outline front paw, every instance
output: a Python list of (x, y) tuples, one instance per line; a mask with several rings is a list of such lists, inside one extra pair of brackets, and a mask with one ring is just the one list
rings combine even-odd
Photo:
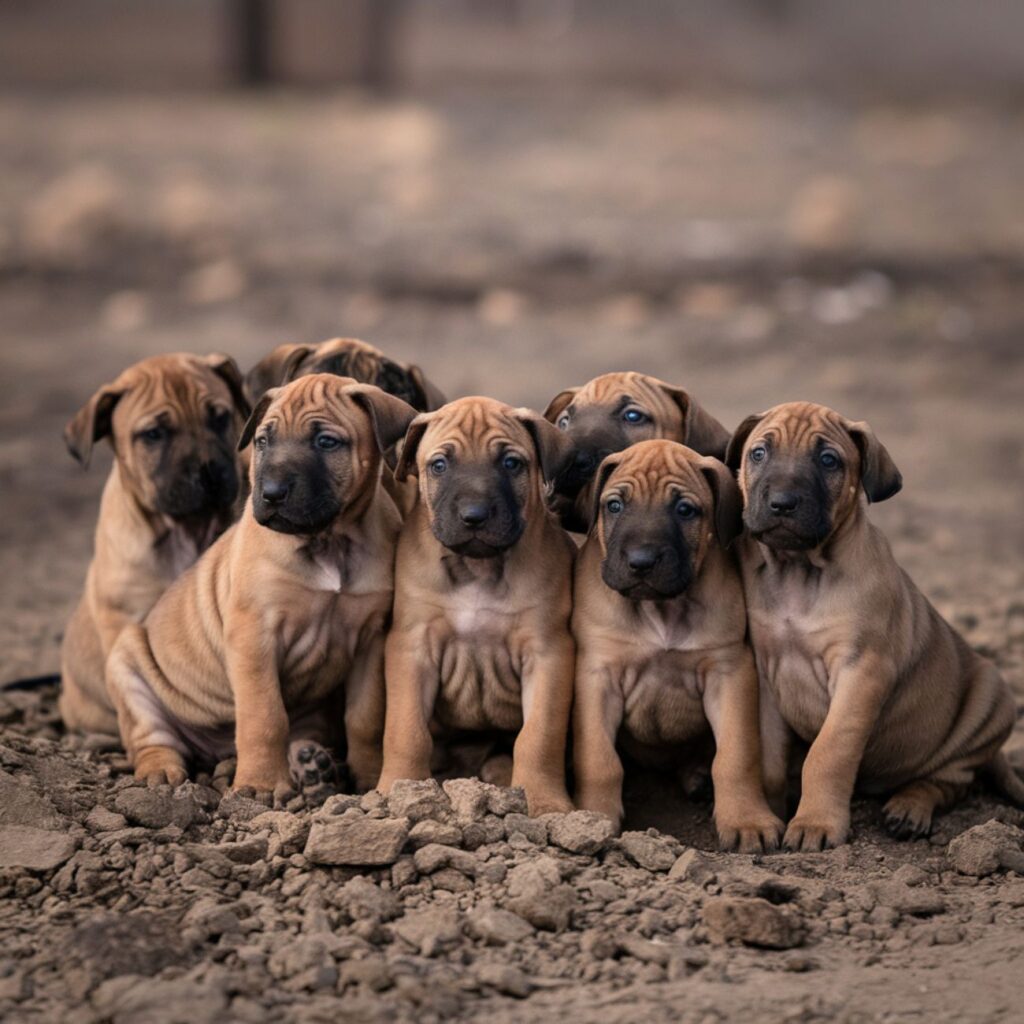
[(550, 813), (566, 814), (576, 809), (565, 791), (551, 790), (534, 790), (528, 787), (526, 791), (529, 816), (536, 817)]
[(790, 822), (786, 830), (783, 841), (785, 848), (791, 851), (816, 852), (844, 844), (848, 839), (850, 821), (848, 811), (803, 812), (799, 810), (797, 814)]
[(745, 814), (715, 813), (715, 823), (720, 849), (724, 851), (736, 851), (747, 854), (776, 851), (779, 847), (784, 828), (784, 823), (766, 808)]
[(337, 767), (329, 751), (316, 741), (308, 739), (293, 740), (289, 746), (288, 756), (291, 779), (295, 788), (299, 790), (309, 799), (318, 800), (326, 797), (335, 791), (338, 781)]

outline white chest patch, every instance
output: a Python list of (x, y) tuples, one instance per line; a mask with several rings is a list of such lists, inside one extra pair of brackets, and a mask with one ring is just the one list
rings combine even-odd
[(501, 627), (504, 616), (501, 614), (500, 601), (489, 589), (482, 585), (473, 583), (460, 588), (450, 597), (447, 608), (449, 621), (455, 633), (461, 636), (470, 636), (489, 632)]
[(642, 602), (640, 606), (640, 617), (643, 624), (644, 637), (656, 648), (665, 651), (686, 649), (692, 645), (692, 630), (684, 611), (673, 605), (659, 605), (653, 602)]
[(341, 567), (336, 559), (321, 555), (317, 555), (313, 560), (315, 571), (314, 582), (315, 588), (335, 593), (340, 593), (343, 586), (343, 575)]

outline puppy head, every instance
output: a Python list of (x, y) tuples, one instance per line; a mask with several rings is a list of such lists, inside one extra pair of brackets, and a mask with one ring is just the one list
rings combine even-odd
[(727, 464), (736, 470), (745, 505), (744, 522), (754, 537), (774, 549), (796, 551), (813, 549), (823, 544), (857, 507), (862, 487), (869, 501), (883, 501), (900, 491), (903, 479), (884, 446), (877, 440), (867, 423), (849, 421), (827, 407), (804, 402), (793, 402), (777, 406), (765, 413), (746, 417), (729, 444)]
[(337, 522), (355, 519), (374, 497), (382, 453), (403, 435), (416, 413), (408, 404), (374, 387), (331, 374), (312, 374), (267, 392), (259, 401), (243, 431), (238, 448), (254, 445), (251, 473), (253, 515), (260, 524), (282, 533), (310, 535), (325, 531)]
[(703, 456), (680, 444), (662, 440), (644, 441), (604, 460), (598, 470), (592, 531), (598, 539), (602, 554), (602, 578), (607, 585), (631, 600), (667, 600), (681, 595), (699, 575), (706, 555), (712, 542), (727, 548), (741, 528), (741, 498), (728, 467), (715, 458)]
[(592, 496), (589, 492), (576, 502), (591, 481), (602, 458), (642, 441), (652, 439), (667, 439), (686, 444), (701, 454), (723, 458), (729, 433), (684, 390), (643, 374), (631, 371), (600, 375), (582, 387), (563, 391), (551, 401), (544, 416), (565, 433), (571, 443), (572, 452), (554, 481), (556, 494), (575, 503), (574, 513), (565, 517), (570, 528), (586, 528), (586, 517), (592, 504)]
[(543, 486), (564, 454), (564, 437), (538, 414), (528, 409), (514, 409), (490, 398), (472, 397), (451, 402), (437, 411), (418, 415), (409, 428), (396, 472), (397, 479), (404, 480), (410, 472), (418, 474), (420, 497), (437, 541), (454, 552), (472, 558), (494, 557), (514, 545), (532, 516), (547, 515), (543, 500)]
[(229, 510), (237, 495), (239, 479), (235, 444), (249, 408), (238, 367), (228, 355), (175, 354), (152, 357), (127, 368), (116, 380), (100, 388), (67, 425), (64, 435), (69, 452), (84, 466), (88, 466), (95, 441), (109, 437), (124, 485), (145, 511), (180, 519), (211, 516)]
[(373, 385), (401, 399), (420, 411), (435, 409), (444, 403), (444, 397), (436, 387), (428, 381), (419, 366), (402, 364), (391, 359), (374, 346), (355, 338), (335, 338), (316, 345), (286, 344), (279, 346), (252, 369), (246, 377), (246, 386), (253, 401), (258, 400), (267, 390), (312, 373), (330, 373)]

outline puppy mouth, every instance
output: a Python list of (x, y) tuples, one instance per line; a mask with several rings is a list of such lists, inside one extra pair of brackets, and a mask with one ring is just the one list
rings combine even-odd
[(618, 593), (632, 601), (660, 601), (671, 600), (680, 596), (688, 589), (689, 581), (681, 581), (665, 586), (660, 586), (646, 580), (642, 580), (615, 587)]
[(312, 535), (323, 531), (333, 523), (337, 516), (337, 511), (330, 514), (324, 514), (314, 517), (289, 515), (279, 510), (254, 509), (254, 517), (260, 525), (280, 533), (292, 535)]
[(822, 529), (812, 530), (803, 529), (792, 524), (784, 523), (773, 523), (764, 527), (751, 528), (751, 533), (755, 539), (774, 549), (793, 551), (810, 550), (820, 545), (827, 535), (827, 531)]
[(497, 557), (510, 548), (516, 542), (513, 540), (507, 543), (488, 542), (476, 537), (455, 544), (446, 545), (455, 553), (464, 557), (475, 558), (479, 559)]

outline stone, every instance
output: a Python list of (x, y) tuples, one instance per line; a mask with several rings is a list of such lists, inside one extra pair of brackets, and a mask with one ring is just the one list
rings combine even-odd
[(102, 1019), (111, 1021), (115, 1024), (223, 1024), (228, 1004), (227, 989), (223, 980), (217, 977), (200, 982), (187, 977), (165, 980), (133, 976), (119, 976), (105, 982), (93, 993), (92, 1002)]
[(0, 827), (11, 825), (21, 825), (43, 829), (58, 830), (66, 827), (67, 819), (58, 812), (48, 796), (37, 792), (4, 770), (0, 769)]
[(330, 865), (381, 866), (393, 864), (398, 858), (409, 834), (409, 823), (407, 818), (374, 818), (347, 816), (329, 821), (315, 821), (311, 828), (304, 852), (305, 857), (313, 863)]
[(677, 859), (676, 847), (673, 842), (665, 837), (644, 832), (623, 832), (618, 841), (619, 848), (637, 865), (652, 872), (670, 871)]
[(548, 827), (543, 819), (532, 818), (525, 814), (517, 813), (511, 813), (504, 818), (504, 828), (506, 838), (510, 838), (517, 833), (522, 835), (533, 844), (543, 846), (548, 843)]
[(696, 849), (691, 848), (683, 852), (674, 862), (668, 872), (668, 879), (687, 881), (702, 887), (716, 878), (715, 873), (708, 859)]
[(414, 864), (419, 874), (431, 874), (443, 868), (453, 868), (465, 875), (475, 878), (479, 865), (479, 860), (472, 854), (450, 846), (445, 846), (438, 844), (430, 844), (415, 851), (414, 856)]
[(604, 815), (591, 811), (579, 810), (564, 815), (558, 814), (545, 816), (549, 839), (554, 844), (570, 852), (591, 856), (597, 854), (607, 846), (613, 837), (616, 830), (612, 821)]
[(529, 893), (510, 900), (509, 909), (523, 918), (539, 929), (560, 932), (569, 927), (573, 911), (577, 903), (576, 891), (569, 885), (561, 884), (541, 892)]
[(200, 810), (192, 798), (186, 794), (179, 795), (168, 787), (153, 788), (145, 787), (133, 787), (121, 791), (115, 798), (115, 807), (129, 822), (146, 828), (157, 829), (173, 825), (183, 829), (190, 827), (198, 819)]
[(101, 805), (97, 805), (89, 813), (84, 822), (86, 828), (98, 832), (107, 832), (126, 827), (127, 821), (124, 815), (109, 810)]
[(228, 791), (222, 798), (217, 810), (218, 815), (235, 823), (252, 821), (267, 812), (267, 806), (259, 801), (233, 791)]
[(480, 820), (488, 812), (488, 791), (491, 787), (477, 779), (450, 779), (443, 782), (443, 790), (449, 800), (457, 819), (461, 822), (474, 822)]
[(479, 964), (476, 970), (477, 979), (482, 985), (491, 987), (503, 994), (518, 998), (526, 998), (531, 992), (533, 987), (526, 975), (518, 968), (508, 964), (492, 963)]
[(0, 829), (0, 867), (18, 867), (36, 871), (48, 871), (57, 868), (73, 855), (78, 845), (77, 839), (65, 833), (24, 826), (9, 825)]
[(451, 802), (447, 795), (436, 780), (431, 779), (426, 781), (399, 780), (394, 783), (388, 795), (388, 806), (390, 814), (397, 817), (406, 817), (412, 822), (419, 822), (427, 819), (441, 820), (451, 813)]
[(438, 844), (452, 846), (460, 846), (463, 838), (462, 832), (457, 825), (426, 819), (417, 822), (412, 826), (409, 836), (410, 845), (417, 848), (431, 844)]
[(561, 882), (561, 873), (557, 861), (552, 857), (545, 855), (515, 866), (508, 875), (508, 889), (511, 896), (524, 896), (541, 895)]
[(891, 908), (900, 914), (925, 917), (943, 913), (946, 909), (945, 901), (938, 892), (931, 889), (918, 887), (912, 888), (898, 881), (892, 880), (868, 886), (871, 892), (882, 906)]
[(392, 924), (392, 930), (401, 939), (413, 947), (423, 956), (432, 957), (457, 944), (462, 937), (462, 921), (458, 911), (432, 907), (428, 909), (411, 912)]
[(704, 923), (713, 942), (724, 943), (737, 940), (746, 945), (772, 949), (788, 949), (803, 945), (807, 930), (802, 920), (791, 910), (774, 905), (763, 899), (742, 897), (718, 897), (708, 901), (703, 908)]
[(219, 903), (213, 897), (204, 897), (195, 902), (182, 919), (182, 927), (186, 929), (194, 929), (201, 934), (204, 939), (228, 933), (235, 933), (241, 930), (239, 918), (232, 907)]
[(250, 820), (250, 824), (253, 829), (270, 831), (280, 839), (280, 852), (286, 855), (299, 852), (305, 846), (310, 830), (309, 820), (287, 811), (264, 811)]
[(533, 925), (515, 913), (492, 906), (478, 906), (467, 914), (466, 923), (467, 931), (473, 937), (481, 940), (488, 945), (501, 946), (518, 943), (530, 937), (535, 931)]
[(522, 787), (501, 787), (492, 785), (488, 787), (487, 806), (490, 813), (502, 817), (511, 814), (527, 814), (529, 809), (525, 791)]
[(391, 920), (399, 915), (401, 911), (399, 900), (393, 892), (384, 890), (378, 885), (367, 879), (360, 876), (349, 880), (331, 896), (331, 901), (354, 920), (372, 919), (386, 921)]
[(992, 818), (984, 824), (972, 827), (949, 842), (946, 854), (951, 865), (961, 874), (977, 877), (985, 877), (1003, 869), (1013, 870), (1024, 875), (1024, 830)]

